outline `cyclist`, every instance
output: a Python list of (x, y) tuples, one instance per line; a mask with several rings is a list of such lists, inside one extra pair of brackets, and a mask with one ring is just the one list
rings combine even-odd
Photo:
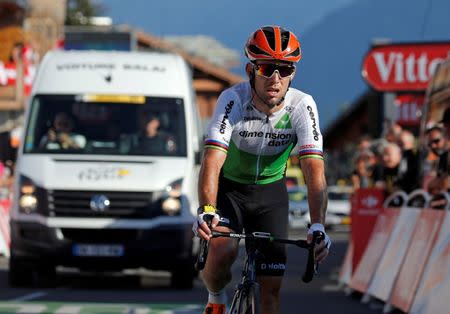
[[(312, 239), (312, 232), (316, 230), (324, 231), (324, 224), (327, 202), (327, 198), (321, 135), (316, 104), (311, 96), (290, 87), (296, 69), (295, 65), (301, 58), (301, 49), (299, 41), (293, 33), (279, 26), (264, 26), (252, 33), (245, 46), (245, 53), (250, 62), (245, 67), (250, 81), (238, 84), (224, 91), (219, 97), (214, 115), (208, 128), (203, 159), (199, 179), (199, 207), (198, 216), (193, 226), (194, 233), (206, 240), (210, 240), (211, 232), (204, 220), (207, 215), (213, 218), (211, 227), (221, 231), (249, 232), (260, 231), (269, 232), (278, 237), (287, 237), (288, 213), (288, 196), (284, 177), (287, 160), (294, 146), (298, 144), (301, 167), (306, 180), (312, 225), (308, 231), (308, 238)], [(226, 297), (224, 289), (231, 279), (230, 269), (238, 254), (238, 241), (227, 238), (215, 238), (210, 241), (208, 258), (201, 276), (209, 293), (208, 303), (204, 312), (210, 314), (225, 314)], [(279, 294), (286, 261), (285, 245), (271, 244), (260, 248), (261, 255), (257, 262), (258, 281), (261, 287), (262, 313), (279, 313)], [(317, 261), (321, 263), (327, 255), (331, 241), (328, 236), (316, 247)]]

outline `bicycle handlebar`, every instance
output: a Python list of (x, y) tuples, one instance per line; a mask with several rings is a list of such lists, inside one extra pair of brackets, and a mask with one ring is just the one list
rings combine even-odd
[[(264, 239), (270, 242), (275, 242), (295, 245), (298, 247), (308, 249), (308, 258), (304, 274), (302, 278), (303, 282), (307, 283), (311, 281), (317, 272), (318, 265), (315, 261), (316, 258), (314, 249), (315, 247), (314, 243), (318, 244), (325, 238), (324, 233), (320, 231), (313, 231), (313, 241), (310, 243), (303, 239), (295, 240), (278, 238), (273, 236), (269, 233), (261, 232), (254, 232), (250, 234), (227, 232), (223, 232), (212, 230), (212, 238), (225, 237), (241, 239), (246, 239), (250, 238), (255, 239)], [(208, 250), (208, 242), (202, 239), (202, 243), (195, 267), (197, 270), (201, 270), (205, 266)]]

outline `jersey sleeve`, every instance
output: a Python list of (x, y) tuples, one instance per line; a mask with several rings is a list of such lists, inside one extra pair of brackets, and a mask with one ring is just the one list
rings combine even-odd
[(238, 98), (235, 93), (231, 92), (230, 90), (226, 90), (219, 96), (214, 114), (208, 126), (205, 142), (205, 148), (218, 149), (226, 153), (227, 153), (233, 129), (233, 111), (237, 110), (236, 105)]
[(299, 120), (296, 124), (296, 131), (298, 143), (299, 159), (310, 158), (316, 158), (323, 159), (323, 138), (320, 130), (318, 110), (314, 99), (308, 95), (302, 99), (302, 105), (296, 109), (300, 110), (299, 115)]

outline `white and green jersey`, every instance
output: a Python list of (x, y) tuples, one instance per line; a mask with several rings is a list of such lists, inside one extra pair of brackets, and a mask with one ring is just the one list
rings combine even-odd
[(220, 149), (228, 154), (222, 170), (225, 178), (244, 184), (265, 184), (273, 182), (282, 178), (284, 174), (287, 160), (294, 146), (298, 143), (299, 153), (300, 158), (323, 158), (322, 149), (322, 137), (319, 126), (318, 112), (315, 102), (311, 96), (296, 89), (290, 87), (285, 97), (283, 108), (269, 116), (259, 111), (253, 106), (251, 88), (248, 82), (243, 82), (224, 91), (219, 97), (214, 115), (209, 125), (205, 144), (205, 148)]

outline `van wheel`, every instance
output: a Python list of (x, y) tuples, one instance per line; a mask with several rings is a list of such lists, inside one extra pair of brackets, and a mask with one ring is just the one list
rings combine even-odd
[(192, 289), (194, 280), (196, 276), (196, 274), (193, 261), (189, 260), (184, 263), (180, 264), (172, 271), (171, 280), (171, 287), (178, 289)]
[(22, 260), (11, 256), (9, 262), (9, 268), (8, 279), (10, 287), (29, 287), (33, 285), (33, 270), (30, 266), (25, 264)]

